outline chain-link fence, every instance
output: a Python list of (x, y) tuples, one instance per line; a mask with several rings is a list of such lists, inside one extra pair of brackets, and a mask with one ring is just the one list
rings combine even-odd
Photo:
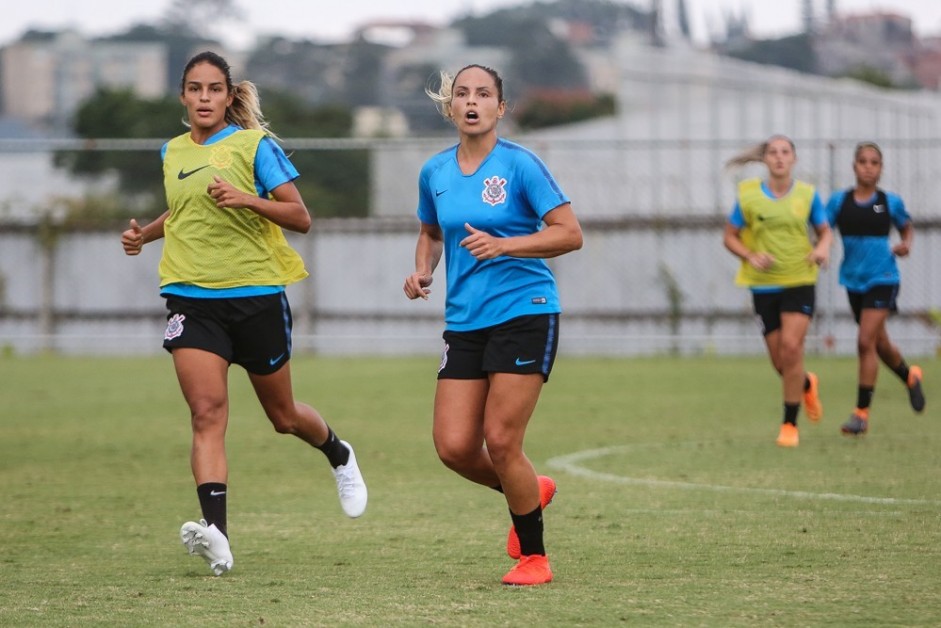
[[(737, 262), (722, 246), (722, 228), (733, 203), (736, 179), (763, 171), (726, 172), (722, 163), (744, 146), (729, 141), (617, 140), (570, 140), (535, 137), (519, 139), (542, 156), (570, 197), (586, 231), (583, 250), (550, 261), (560, 283), (564, 309), (562, 342), (567, 353), (626, 355), (662, 353), (748, 353), (764, 351), (752, 314), (749, 292), (732, 285)], [(122, 224), (80, 229), (63, 228), (62, 199), (109, 192), (114, 177), (82, 182), (48, 166), (51, 150), (157, 151), (159, 141), (0, 142), (0, 163), (24, 169), (0, 188), (0, 346), (19, 354), (49, 349), (70, 353), (158, 352), (164, 323), (163, 304), (156, 291), (160, 244), (149, 245), (138, 258), (125, 258), (118, 242)], [(440, 267), (430, 302), (407, 302), (400, 285), (412, 268), (416, 234), (417, 172), (423, 160), (455, 140), (447, 138), (416, 141), (376, 140), (285, 140), (288, 151), (366, 149), (371, 156), (363, 184), (370, 186), (370, 219), (316, 219), (312, 234), (288, 237), (305, 259), (312, 276), (289, 290), (296, 321), (296, 348), (329, 353), (427, 353), (438, 351), (443, 312), (444, 268)], [(903, 279), (899, 314), (890, 322), (892, 337), (909, 354), (935, 353), (941, 345), (941, 209), (936, 202), (941, 182), (941, 139), (882, 141), (886, 164), (882, 184), (903, 197), (918, 229), (912, 255), (900, 262)], [(842, 251), (837, 238), (831, 267), (822, 273), (818, 289), (818, 310), (808, 343), (809, 352), (855, 353), (855, 329), (836, 270)], [(824, 202), (832, 190), (852, 184), (852, 143), (795, 138), (798, 148), (798, 177), (816, 184)]]

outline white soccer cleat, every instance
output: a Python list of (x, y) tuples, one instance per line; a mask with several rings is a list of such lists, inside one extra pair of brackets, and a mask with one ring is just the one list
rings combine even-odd
[(181, 528), (180, 537), (182, 542), (187, 549), (190, 555), (199, 555), (208, 563), (213, 574), (219, 577), (232, 569), (234, 562), (228, 539), (214, 524), (208, 526), (205, 519), (201, 519), (199, 523), (193, 522), (185, 522)]
[(332, 469), (336, 482), (341, 506), (345, 514), (352, 518), (360, 517), (365, 511), (368, 499), (367, 488), (357, 463), (353, 448), (345, 440), (340, 442), (349, 449), (349, 458), (347, 463)]

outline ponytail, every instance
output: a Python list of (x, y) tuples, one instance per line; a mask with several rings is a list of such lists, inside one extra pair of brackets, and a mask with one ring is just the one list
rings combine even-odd
[(761, 163), (770, 143), (775, 140), (780, 139), (787, 140), (796, 155), (796, 148), (794, 143), (791, 139), (783, 135), (778, 134), (773, 135), (763, 142), (749, 147), (726, 161), (725, 168), (737, 168), (742, 167), (751, 163)]
[(232, 90), (233, 98), (231, 106), (226, 110), (226, 120), (243, 128), (260, 130), (275, 139), (280, 139), (269, 127), (269, 123), (265, 119), (260, 106), (260, 98), (256, 86), (250, 81), (244, 80), (233, 85)]

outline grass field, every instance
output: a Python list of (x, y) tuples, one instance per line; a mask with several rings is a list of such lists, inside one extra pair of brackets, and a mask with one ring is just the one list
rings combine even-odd
[(292, 363), (297, 397), (318, 407), (342, 437), (353, 442), (370, 490), (370, 508), (358, 521), (343, 517), (328, 466), (320, 453), (270, 429), (241, 370), (232, 369), (229, 524), (236, 568), (223, 578), (212, 577), (203, 561), (187, 556), (178, 538), (179, 525), (200, 515), (188, 463), (189, 421), (167, 356), (140, 359), (0, 358), (0, 626), (612, 626), (925, 626), (941, 624), (941, 433), (937, 410), (939, 359), (924, 360), (928, 409), (914, 416), (901, 383), (882, 369), (868, 437), (853, 440), (838, 433), (855, 400), (855, 360), (813, 357), (808, 365), (819, 373), (826, 415), (818, 426), (801, 419), (801, 447), (789, 451), (774, 446), (780, 414), (779, 384), (764, 358), (559, 359), (528, 433), (527, 452), (540, 470), (556, 477), (560, 492), (546, 514), (546, 539), (556, 580), (537, 588), (503, 588), (498, 581), (512, 564), (502, 551), (509, 520), (501, 495), (463, 481), (438, 462), (429, 436), (436, 358), (378, 359), (298, 358)]

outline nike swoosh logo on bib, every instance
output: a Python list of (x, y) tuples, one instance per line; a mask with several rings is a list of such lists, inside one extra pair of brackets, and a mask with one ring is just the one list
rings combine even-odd
[(190, 171), (184, 172), (182, 168), (178, 174), (178, 180), (182, 180), (203, 169), (209, 167), (208, 164)]

